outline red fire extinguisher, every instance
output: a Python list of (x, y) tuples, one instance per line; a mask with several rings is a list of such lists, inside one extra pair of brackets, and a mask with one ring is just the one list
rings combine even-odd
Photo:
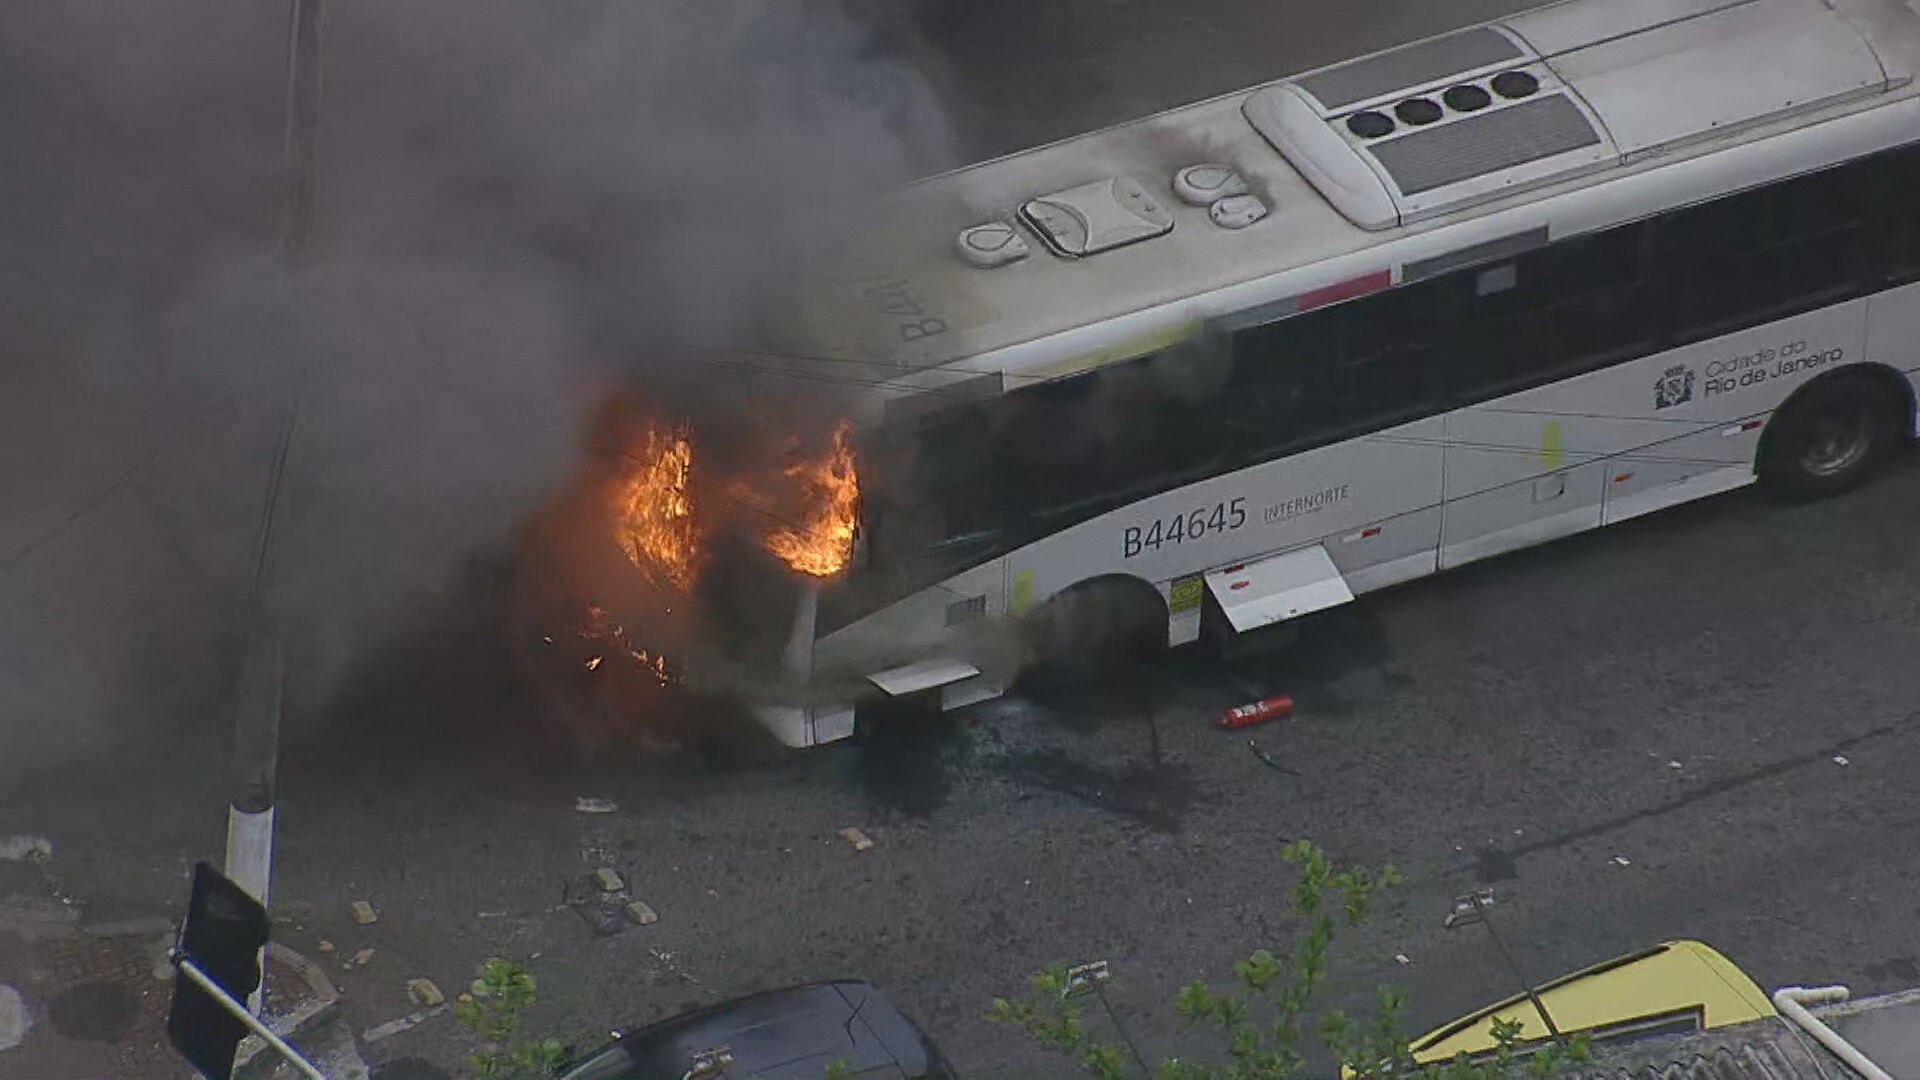
[(1239, 729), (1271, 720), (1291, 716), (1294, 705), (1293, 699), (1286, 695), (1279, 695), (1226, 710), (1219, 719), (1218, 726), (1230, 730)]

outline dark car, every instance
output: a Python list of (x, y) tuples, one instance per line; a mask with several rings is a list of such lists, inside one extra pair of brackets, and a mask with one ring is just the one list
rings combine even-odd
[(954, 1075), (929, 1039), (870, 983), (848, 980), (815, 983), (749, 996), (674, 1017), (640, 1029), (616, 1032), (613, 1041), (563, 1069), (560, 1080), (685, 1080), (689, 1077), (741, 1080), (822, 1080), (838, 1062), (836, 1076), (898, 1080), (954, 1080)]

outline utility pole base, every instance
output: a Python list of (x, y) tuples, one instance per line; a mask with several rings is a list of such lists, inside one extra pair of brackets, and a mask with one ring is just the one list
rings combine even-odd
[[(249, 812), (230, 806), (224, 874), (265, 906), (269, 901), (275, 810), (271, 806), (260, 812)], [(258, 1014), (262, 1006), (266, 981), (267, 952), (263, 948), (259, 955), (261, 985), (249, 995), (247, 1004), (252, 1013)]]

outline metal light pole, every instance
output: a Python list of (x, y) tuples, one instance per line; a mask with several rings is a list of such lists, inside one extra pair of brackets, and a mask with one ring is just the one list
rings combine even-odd
[(318, 108), (321, 86), (321, 34), (324, 0), (292, 0), (287, 60), (285, 175), (286, 190), (283, 252), (290, 261), (297, 261), (303, 254), (309, 231), (314, 190), (314, 166)]
[(1476, 923), (1484, 926), (1509, 969), (1518, 981), (1554, 1040), (1563, 1047), (1569, 1044), (1555, 1023), (1534, 986), (1524, 975), (1513, 957), (1495, 931), (1489, 912), (1493, 902), (1492, 889), (1483, 889), (1455, 899), (1453, 909), (1444, 921), (1445, 928), (1449, 930)]
[[(275, 784), (284, 674), (282, 641), (265, 607), (264, 592), (271, 566), (275, 513), (300, 405), (297, 385), (286, 412), (269, 474), (255, 554), (255, 565), (246, 606), (246, 639), (236, 698), (232, 747), (232, 791), (225, 858), (226, 875), (265, 905), (269, 901), (275, 812)], [(321, 84), (320, 45), (323, 0), (292, 0), (286, 71), (286, 120), (283, 258), (296, 265), (304, 251), (311, 220), (317, 106)], [(265, 984), (265, 950), (261, 950), (261, 988), (250, 997), (249, 1005), (257, 1012)]]

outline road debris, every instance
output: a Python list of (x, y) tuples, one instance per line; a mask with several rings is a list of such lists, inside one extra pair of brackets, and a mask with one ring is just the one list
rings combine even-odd
[(614, 800), (581, 796), (576, 798), (575, 807), (576, 812), (591, 814), (605, 814), (617, 812), (618, 807)]
[[(367, 1029), (360, 1034), (361, 1041), (367, 1043), (377, 1042), (411, 1029), (431, 1018), (446, 1011), (446, 1006), (442, 1004), (431, 1008), (420, 1010), (403, 1017)], [(471, 1000), (467, 995), (462, 995), (463, 999)]]
[(851, 845), (856, 852), (863, 852), (875, 846), (875, 842), (860, 829), (855, 827), (849, 827), (839, 830), (839, 835)]
[(692, 985), (699, 985), (699, 981), (677, 963), (675, 954), (664, 950), (650, 948), (649, 953), (658, 963), (670, 973)]
[(375, 924), (378, 919), (377, 913), (370, 903), (364, 900), (354, 900), (351, 905), (351, 911), (355, 922), (362, 926)]
[(609, 868), (602, 868), (593, 872), (584, 872), (569, 880), (564, 887), (563, 903), (556, 911), (570, 907), (587, 923), (596, 937), (617, 936), (631, 925), (624, 912), (624, 905), (629, 898), (625, 892), (625, 882), (617, 872)]
[(645, 902), (640, 900), (633, 900), (626, 905), (625, 909), (628, 915), (636, 924), (644, 926), (657, 922), (659, 918), (658, 914)]
[(1255, 757), (1268, 767), (1291, 776), (1299, 776), (1299, 773), (1281, 764), (1269, 754), (1260, 747), (1254, 739), (1249, 738), (1247, 744)]
[(1832, 761), (1837, 765), (1843, 767), (1850, 765), (1850, 759), (1843, 755), (1834, 755)]
[(0, 860), (9, 861), (24, 861), (32, 859), (50, 859), (53, 853), (52, 841), (44, 837), (27, 835), (0, 837)]
[(445, 995), (432, 980), (424, 978), (409, 979), (406, 985), (408, 996), (415, 1004), (429, 1008), (445, 1004)]
[(35, 1022), (23, 995), (11, 985), (0, 983), (0, 1053), (21, 1045)]

